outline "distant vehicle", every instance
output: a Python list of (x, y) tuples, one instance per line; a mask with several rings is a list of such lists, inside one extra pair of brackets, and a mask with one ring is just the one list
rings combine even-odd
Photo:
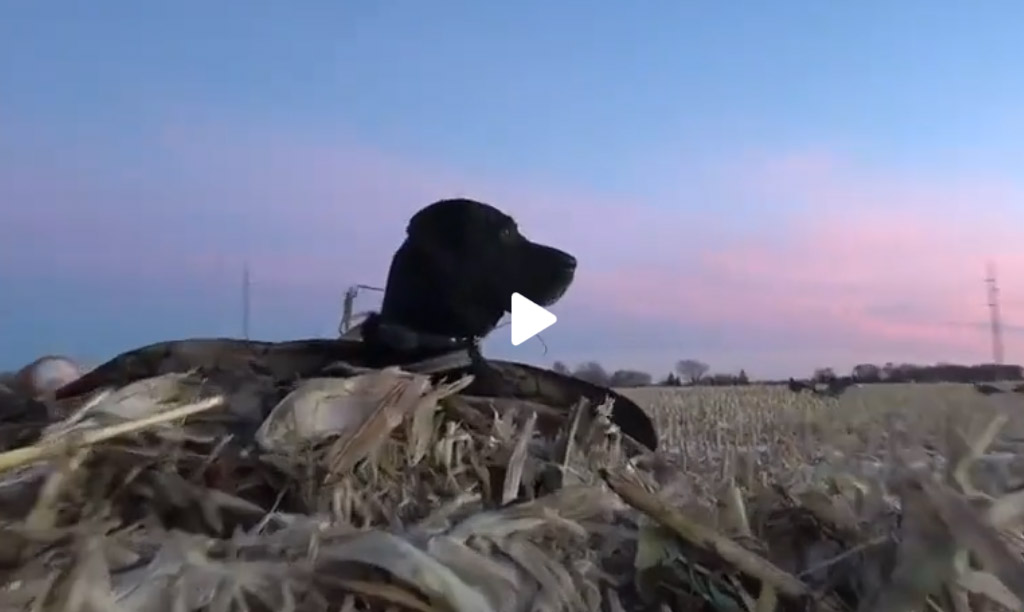
[(798, 381), (791, 377), (788, 381), (787, 386), (790, 391), (796, 393), (800, 393), (805, 391), (814, 392), (814, 386), (810, 383), (802, 381)]
[(843, 394), (848, 388), (859, 385), (855, 379), (848, 376), (842, 377), (834, 377), (820, 383), (816, 383), (809, 381), (799, 381), (792, 378), (788, 380), (787, 386), (790, 391), (796, 393), (809, 392), (822, 397), (830, 397), (837, 398)]
[(1000, 394), (1006, 392), (1001, 388), (994, 385), (983, 383), (979, 383), (975, 382), (973, 385), (975, 391), (987, 396), (995, 394)]

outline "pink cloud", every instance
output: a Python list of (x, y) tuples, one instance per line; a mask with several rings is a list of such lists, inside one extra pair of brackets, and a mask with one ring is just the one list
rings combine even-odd
[[(987, 260), (997, 261), (1003, 286), (1005, 320), (1012, 322), (1024, 315), (1019, 279), (1024, 278), (1024, 250), (1015, 234), (1022, 215), (1011, 208), (1024, 192), (1006, 184), (935, 180), (928, 183), (847, 170), (835, 160), (817, 157), (788, 159), (758, 168), (744, 188), (756, 193), (760, 190), (808, 203), (808, 207), (789, 217), (784, 239), (770, 238), (705, 251), (683, 268), (651, 268), (645, 275), (610, 271), (594, 289), (624, 315), (672, 321), (682, 320), (750, 329), (789, 329), (795, 337), (813, 335), (855, 351), (891, 346), (893, 360), (910, 347), (927, 349), (938, 359), (987, 360), (989, 345), (984, 325), (988, 318), (982, 281)], [(1010, 357), (1019, 342), (1012, 336), (1007, 342)], [(644, 295), (643, 301), (626, 297)]]
[[(108, 168), (104, 171), (63, 160), (0, 180), (13, 199), (45, 202), (45, 207), (20, 206), (4, 230), (7, 248), (27, 248), (46, 269), (102, 275), (145, 277), (150, 274), (200, 276), (226, 268), (237, 269), (245, 258), (267, 282), (307, 285), (372, 279), (383, 276), (392, 250), (401, 242), (408, 216), (434, 199), (464, 194), (492, 202), (512, 212), (531, 239), (557, 244), (587, 260), (587, 269), (626, 268), (676, 256), (680, 249), (679, 228), (701, 223), (702, 215), (683, 210), (658, 210), (645, 201), (532, 182), (527, 186), (492, 177), (471, 178), (438, 164), (394, 156), (336, 137), (317, 139), (205, 126), (167, 126), (152, 145), (164, 162), (156, 168)], [(711, 242), (713, 227), (707, 236), (691, 239), (693, 246)], [(643, 249), (633, 248), (637, 236), (643, 236)], [(52, 235), (55, 240), (41, 243), (39, 236)]]

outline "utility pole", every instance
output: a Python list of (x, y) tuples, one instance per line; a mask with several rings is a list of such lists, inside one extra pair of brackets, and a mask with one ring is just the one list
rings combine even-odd
[(987, 266), (987, 276), (985, 280), (987, 287), (988, 306), (990, 314), (990, 322), (993, 364), (1002, 365), (1004, 361), (1004, 348), (1002, 336), (1002, 327), (999, 300), (999, 289), (997, 284), (995, 267), (994, 263), (989, 262)]
[(245, 339), (249, 340), (250, 314), (250, 274), (248, 262), (246, 261), (243, 268), (242, 293), (242, 332)]

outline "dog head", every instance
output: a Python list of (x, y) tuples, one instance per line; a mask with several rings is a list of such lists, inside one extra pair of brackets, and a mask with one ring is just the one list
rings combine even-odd
[(560, 299), (573, 281), (576, 265), (575, 257), (552, 247), (532, 242), (522, 234), (513, 218), (492, 206), (470, 199), (450, 199), (436, 202), (414, 214), (408, 226), (406, 238), (392, 260), (380, 316), (382, 322), (397, 324), (418, 332), (456, 338), (482, 337), (491, 331), (510, 308), (511, 294), (517, 292), (538, 304), (548, 306)]

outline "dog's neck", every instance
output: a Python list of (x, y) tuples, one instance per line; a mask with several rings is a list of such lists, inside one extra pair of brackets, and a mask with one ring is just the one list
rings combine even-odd
[(480, 349), (480, 337), (455, 338), (420, 332), (398, 323), (386, 322), (378, 313), (372, 313), (361, 326), (362, 340), (373, 347), (371, 360), (379, 360), (380, 364), (399, 365), (410, 372), (429, 373), (465, 366), (480, 380), (488, 381), (493, 389), (506, 389), (509, 385), (493, 371)]
[(371, 313), (361, 326), (361, 334), (363, 341), (393, 354), (413, 358), (419, 358), (425, 355), (436, 355), (454, 351), (475, 348), (480, 339), (475, 337), (452, 337), (418, 331), (401, 323), (387, 320), (377, 313)]

